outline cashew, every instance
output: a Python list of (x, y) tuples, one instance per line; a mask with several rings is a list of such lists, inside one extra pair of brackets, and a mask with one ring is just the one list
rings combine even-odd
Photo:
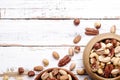
[(120, 59), (118, 62), (118, 66), (120, 66)]
[(113, 43), (110, 43), (106, 44), (106, 48), (107, 46), (108, 48), (114, 45), (111, 44)]
[(49, 74), (50, 79), (51, 78), (53, 78), (53, 75), (51, 71)]
[(102, 42), (101, 43), (101, 48), (104, 49), (106, 48), (106, 44)]
[(59, 73), (63, 75), (66, 75), (67, 73), (67, 72), (63, 70), (59, 70)]
[(45, 72), (44, 72), (41, 77), (42, 80), (44, 80), (48, 78), (49, 77), (49, 73)]
[(99, 56), (94, 52), (90, 54), (90, 58), (94, 58), (98, 59)]
[(101, 62), (100, 65), (101, 68), (104, 68), (105, 67), (105, 63)]
[(110, 61), (112, 59), (109, 57), (105, 57), (101, 55), (100, 57), (99, 55), (99, 61), (106, 63)]
[(120, 51), (120, 46), (117, 46), (115, 49), (115, 53), (119, 53)]
[(69, 80), (72, 80), (72, 78), (70, 74), (68, 74), (68, 76)]
[(113, 69), (111, 72), (112, 75), (116, 75), (120, 73), (120, 70), (118, 69)]
[(96, 62), (96, 59), (95, 58), (91, 58), (90, 61), (91, 65), (92, 64)]
[(109, 49), (105, 49), (105, 53), (103, 54), (109, 54), (110, 53)]
[(116, 57), (120, 57), (120, 53), (116, 53), (115, 55)]
[(117, 66), (119, 61), (120, 61), (120, 58), (115, 58), (114, 56), (111, 60), (111, 63), (112, 61), (114, 65)]
[(105, 57), (103, 60), (103, 62), (107, 63), (108, 62), (112, 59), (109, 57)]
[(97, 74), (101, 74), (99, 75), (103, 74), (103, 69), (99, 68), (97, 72), (99, 73)]
[(103, 61), (103, 60), (105, 57), (106, 56), (100, 55), (98, 59), (99, 61)]

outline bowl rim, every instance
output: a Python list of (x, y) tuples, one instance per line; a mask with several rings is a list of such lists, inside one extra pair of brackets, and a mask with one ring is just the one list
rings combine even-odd
[(64, 68), (56, 67), (52, 67), (54, 68), (49, 68), (44, 70), (38, 74), (34, 80), (43, 80), (39, 78), (41, 77), (41, 76), (44, 72), (53, 70), (54, 69), (60, 69), (65, 71), (71, 75), (75, 80), (79, 80), (75, 74), (74, 74), (70, 71)]
[(104, 34), (100, 34), (94, 37), (89, 41), (84, 50), (83, 55), (83, 64), (85, 68), (86, 71), (91, 78), (95, 80), (120, 80), (120, 76), (113, 78), (105, 78), (100, 76), (95, 73), (92, 72), (91, 69), (89, 62), (89, 56), (90, 52), (93, 47), (95, 43), (105, 39), (112, 38), (117, 40), (120, 41), (120, 35), (119, 35), (112, 33), (102, 33)]

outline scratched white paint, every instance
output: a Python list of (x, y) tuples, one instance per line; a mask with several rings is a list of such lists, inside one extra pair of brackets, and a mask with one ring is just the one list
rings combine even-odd
[[(74, 45), (73, 40), (76, 35), (80, 34), (82, 37), (81, 41), (76, 45), (82, 45), (86, 46), (86, 45), (91, 38), (95, 36), (88, 36), (84, 34), (85, 30), (86, 27), (90, 27), (94, 28), (94, 22), (98, 20), (82, 20), (79, 26), (75, 26), (73, 23), (73, 20), (1, 20), (0, 23), (0, 44), (13, 44), (30, 45)], [(115, 24), (117, 28), (116, 34), (120, 35), (120, 20), (99, 20), (100, 21), (102, 26), (101, 27), (99, 30), (100, 30), (100, 34), (105, 33), (109, 33), (110, 29), (111, 26)]]
[(37, 18), (35, 17), (44, 18), (57, 18), (55, 17), (64, 18), (72, 18), (76, 17), (89, 18), (120, 18), (120, 5), (119, 7), (120, 2), (119, 0), (113, 1), (115, 0), (74, 0), (76, 1), (72, 0), (0, 0), (1, 16), (3, 18)]

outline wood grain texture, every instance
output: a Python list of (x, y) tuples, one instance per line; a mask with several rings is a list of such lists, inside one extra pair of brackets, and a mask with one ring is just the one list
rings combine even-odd
[(119, 7), (120, 2), (117, 0), (118, 1), (110, 0), (112, 1), (106, 0), (74, 0), (51, 0), (53, 1), (45, 0), (14, 0), (10, 0), (12, 1), (6, 0), (1, 0), (0, 2), (1, 14), (1, 18), (73, 18), (77, 17), (82, 18), (120, 18), (120, 10), (119, 12), (120, 6)]
[(29, 45), (36, 46), (75, 46), (73, 42), (74, 37), (79, 34), (83, 37), (82, 38), (80, 42), (76, 45), (84, 46), (88, 43), (90, 39), (94, 37), (95, 36), (88, 36), (84, 34), (86, 26), (87, 27), (89, 27), (94, 28), (94, 24), (96, 21), (100, 21), (101, 25), (102, 25), (99, 31), (100, 31), (100, 34), (105, 33), (109, 33), (110, 31), (110, 27), (115, 24), (117, 28), (116, 34), (120, 35), (119, 29), (120, 31), (120, 20), (81, 20), (81, 22), (79, 26), (75, 26), (73, 23), (73, 20), (1, 20), (0, 23), (0, 44), (4, 46), (6, 46), (8, 44), (9, 47), (10, 45), (10, 44), (14, 46), (31, 46)]
[[(46, 58), (48, 59), (50, 64), (49, 65), (48, 67), (44, 67), (44, 69), (55, 67), (59, 67), (57, 65), (59, 60), (55, 60), (52, 55), (53, 50), (54, 51), (57, 51), (59, 53), (60, 57), (60, 59), (64, 56), (68, 54), (68, 48), (70, 47), (0, 47), (0, 65), (3, 65), (0, 68), (0, 77), (1, 77), (7, 72), (11, 72), (9, 71), (13, 70), (12, 73), (8, 73), (6, 74), (14, 78), (17, 74), (17, 71), (18, 67), (24, 67), (26, 71), (30, 70), (34, 70), (33, 69), (34, 66), (43, 65), (42, 62), (43, 59)], [(79, 69), (84, 68), (83, 65), (82, 57), (83, 53), (84, 47), (81, 47), (81, 52), (79, 54), (75, 54), (72, 58), (72, 61), (68, 64), (62, 68), (65, 68), (69, 70), (70, 63), (75, 62), (76, 63), (76, 67), (72, 72), (78, 76), (80, 78), (78, 79), (83, 79), (83, 78), (88, 75), (86, 75), (80, 76), (76, 74), (76, 69)], [(35, 78), (33, 77), (34, 78), (28, 78), (24, 80), (29, 80)], [(27, 74), (26, 72), (23, 76), (24, 76), (24, 79), (27, 75)], [(38, 73), (39, 72), (36, 72), (36, 76)], [(14, 79), (9, 79), (12, 80)]]

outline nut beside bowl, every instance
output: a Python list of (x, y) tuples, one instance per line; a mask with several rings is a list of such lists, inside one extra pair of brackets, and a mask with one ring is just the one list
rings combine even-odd
[[(114, 56), (113, 55), (109, 55), (110, 52), (106, 48), (110, 47), (109, 48), (111, 49), (111, 46), (109, 45), (106, 47), (105, 48), (106, 50), (106, 53), (108, 52), (108, 54), (104, 54), (105, 53), (100, 54), (102, 53), (97, 53), (97, 56), (95, 56), (91, 55), (91, 51), (94, 50), (94, 51), (101, 50), (101, 45), (95, 43), (100, 43), (102, 40), (103, 44), (105, 41), (103, 40), (111, 39), (112, 39), (116, 40), (120, 42), (120, 36), (112, 33), (106, 33), (98, 35), (97, 36), (90, 40), (90, 41), (87, 45), (84, 51), (83, 58), (83, 63), (86, 71), (90, 76), (92, 79), (97, 80), (120, 80), (120, 70), (119, 73), (117, 75), (113, 76), (112, 74), (112, 70), (111, 71), (108, 71), (108, 74), (106, 70), (106, 72), (104, 71), (107, 69), (110, 69), (108, 66), (106, 69), (106, 67), (107, 65), (111, 65), (112, 63), (113, 66), (109, 66), (111, 67), (111, 70), (112, 69), (114, 68), (112, 67), (115, 66), (116, 69), (116, 67), (113, 62), (111, 62), (111, 60)], [(96, 59), (97, 57), (99, 62), (98, 64), (101, 63), (105, 64), (105, 66), (101, 69), (99, 71), (98, 67), (101, 68), (101, 66), (98, 66), (96, 70), (98, 71), (94, 72), (92, 66), (91, 68), (91, 63), (94, 63), (94, 61), (98, 61)], [(106, 58), (103, 60), (103, 62), (101, 61), (99, 61), (101, 56), (101, 55), (105, 57)], [(92, 60), (89, 59), (91, 59), (91, 56), (95, 59)], [(115, 47), (113, 48), (117, 47), (114, 45), (114, 41), (113, 44), (114, 46), (112, 48)], [(105, 63), (104, 61), (105, 61), (105, 59), (108, 59), (106, 61)], [(119, 68), (117, 65), (118, 69), (120, 69), (120, 65)], [(113, 71), (114, 72), (116, 70), (113, 70)], [(107, 42), (109, 43), (109, 40)], [(106, 42), (105, 44), (107, 44)], [(96, 53), (94, 54), (96, 55)], [(108, 60), (109, 58), (110, 60)], [(108, 76), (105, 76), (106, 75)]]
[[(78, 78), (71, 71), (68, 71), (69, 70), (63, 69), (63, 68), (50, 68), (43, 71), (40, 74), (38, 74), (38, 76), (35, 78), (35, 80), (58, 80), (58, 79), (56, 79), (56, 78), (62, 78), (60, 80), (63, 80), (64, 79), (64, 80), (78, 80)], [(55, 78), (55, 77), (57, 77)], [(52, 78), (50, 79), (50, 78)], [(48, 78), (48, 79), (47, 79)]]

